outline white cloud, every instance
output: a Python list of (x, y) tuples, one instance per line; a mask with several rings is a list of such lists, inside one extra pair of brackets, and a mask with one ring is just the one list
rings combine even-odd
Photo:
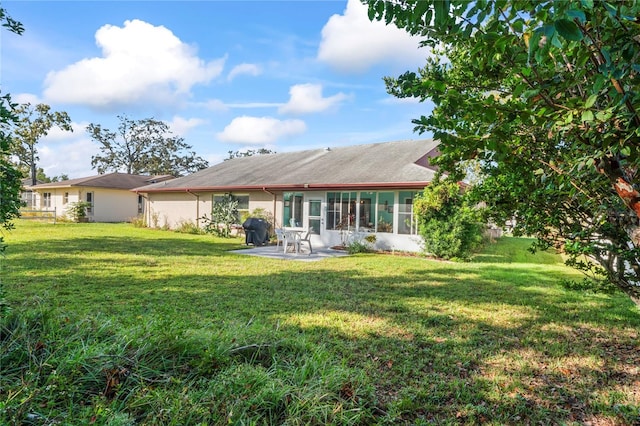
[(90, 123), (84, 122), (80, 123), (72, 122), (71, 123), (72, 132), (61, 129), (57, 126), (53, 126), (48, 132), (47, 136), (43, 137), (40, 142), (53, 143), (61, 141), (68, 141), (72, 139), (77, 139), (80, 137), (86, 136), (86, 126)]
[(155, 26), (139, 20), (125, 21), (123, 28), (107, 24), (96, 31), (96, 43), (102, 50), (102, 57), (87, 58), (68, 66), (64, 70), (50, 72), (45, 81), (44, 97), (49, 101), (83, 104), (98, 108), (116, 107), (124, 104), (150, 102), (170, 104), (188, 95), (192, 85), (208, 82), (221, 74), (226, 58), (206, 62), (198, 57), (194, 49), (180, 40), (168, 29), (162, 26)]
[(252, 145), (273, 143), (279, 139), (304, 133), (306, 130), (306, 124), (300, 120), (280, 120), (269, 117), (258, 117), (242, 116), (234, 119), (231, 123), (227, 125), (223, 131), (217, 134), (218, 139), (222, 141), (236, 143), (242, 143)]
[(419, 38), (415, 37), (393, 25), (386, 25), (381, 21), (372, 21), (368, 19), (367, 7), (358, 0), (349, 0), (343, 15), (333, 15), (322, 29), (322, 38), (318, 52), (317, 58), (342, 72), (357, 73), (362, 73), (378, 63), (388, 63), (406, 68), (424, 65), (427, 54), (427, 49), (419, 49)]
[(337, 94), (329, 97), (323, 98), (322, 93), (322, 86), (318, 84), (302, 84), (292, 86), (289, 91), (290, 97), (288, 103), (279, 108), (278, 112), (282, 114), (299, 114), (312, 113), (324, 111), (336, 105), (349, 97), (341, 92)]
[(228, 74), (227, 79), (229, 81), (233, 80), (237, 76), (243, 74), (247, 74), (253, 76), (257, 76), (261, 74), (262, 70), (257, 65), (253, 64), (244, 63), (234, 67)]
[(225, 105), (229, 108), (243, 109), (264, 108), (269, 108), (280, 107), (284, 105), (283, 103), (256, 102), (248, 102), (246, 103), (230, 103)]
[(65, 174), (72, 178), (76, 178), (90, 176), (98, 173), (91, 168), (91, 157), (99, 153), (99, 146), (88, 135), (85, 130), (88, 123), (86, 122), (80, 123), (72, 122), (73, 133), (61, 130), (55, 127), (51, 129), (48, 135), (40, 140), (37, 147), (40, 160), (37, 167), (42, 167), (46, 175), (51, 177)]
[(193, 106), (200, 107), (213, 111), (224, 111), (228, 110), (228, 108), (223, 101), (222, 101), (218, 99), (211, 99), (204, 102), (196, 102), (192, 103)]
[(173, 135), (177, 136), (182, 137), (186, 134), (192, 129), (196, 127), (207, 123), (205, 119), (195, 118), (186, 119), (178, 116), (174, 116), (172, 120), (167, 123), (173, 134)]
[(11, 96), (12, 102), (15, 102), (19, 104), (26, 104), (28, 103), (32, 105), (36, 105), (40, 103), (42, 103), (41, 99), (36, 95), (29, 93), (21, 93), (19, 94), (13, 95)]

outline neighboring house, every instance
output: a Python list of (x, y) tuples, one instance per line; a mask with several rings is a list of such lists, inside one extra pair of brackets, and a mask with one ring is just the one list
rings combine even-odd
[(144, 213), (144, 203), (141, 196), (130, 191), (133, 188), (173, 178), (172, 176), (145, 176), (120, 173), (111, 173), (56, 182), (47, 183), (26, 187), (35, 194), (33, 198), (33, 208), (44, 210), (55, 210), (58, 217), (65, 216), (70, 203), (85, 201), (91, 204), (86, 213), (91, 222), (116, 222), (129, 221), (133, 218)]
[[(26, 178), (21, 181), (22, 184), (20, 196), (23, 206), (28, 209), (32, 209), (37, 207), (37, 204), (35, 202), (35, 193), (30, 189), (32, 185), (32, 178)], [(35, 181), (39, 184), (43, 182), (40, 181)]]
[(437, 170), (428, 161), (437, 154), (437, 142), (432, 140), (411, 140), (243, 157), (228, 160), (188, 176), (135, 189), (136, 194), (144, 194), (148, 207), (145, 212), (147, 223), (151, 226), (175, 227), (184, 222), (202, 223), (199, 219), (205, 215), (209, 216), (214, 202), (229, 193), (238, 199), (241, 213), (261, 208), (273, 213), (276, 227), (295, 225), (313, 229), (312, 242), (314, 246), (332, 246), (341, 244), (350, 232), (376, 233), (376, 247), (380, 249), (417, 251), (421, 248), (412, 209), (414, 196), (431, 182)]

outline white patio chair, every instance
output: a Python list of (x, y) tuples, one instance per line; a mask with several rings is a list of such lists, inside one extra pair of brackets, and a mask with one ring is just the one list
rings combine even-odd
[(299, 252), (303, 243), (306, 243), (309, 247), (309, 255), (313, 254), (312, 253), (312, 246), (310, 240), (313, 231), (313, 227), (310, 227), (303, 238), (302, 236), (298, 241)]
[(278, 228), (274, 230), (276, 235), (277, 240), (276, 251), (282, 246), (283, 246), (283, 250), (286, 250), (286, 242), (284, 230)]

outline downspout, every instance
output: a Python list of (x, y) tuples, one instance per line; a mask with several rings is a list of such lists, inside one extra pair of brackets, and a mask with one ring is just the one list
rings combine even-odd
[(199, 195), (194, 193), (187, 189), (186, 192), (196, 197), (196, 218), (195, 223), (196, 221), (196, 225), (199, 229), (199, 218), (200, 220), (199, 207), (200, 197)]
[(277, 225), (276, 224), (277, 219), (276, 218), (276, 198), (277, 198), (275, 193), (270, 191), (265, 187), (263, 187), (262, 190), (267, 193), (271, 194), (273, 197), (273, 221), (274, 221), (273, 225), (273, 229), (276, 229)]

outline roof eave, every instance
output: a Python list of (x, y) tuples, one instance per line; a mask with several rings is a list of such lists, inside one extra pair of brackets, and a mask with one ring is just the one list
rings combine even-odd
[(410, 182), (377, 182), (355, 183), (321, 183), (287, 184), (255, 185), (213, 186), (162, 188), (153, 188), (145, 189), (144, 187), (132, 189), (135, 193), (170, 193), (193, 192), (220, 192), (243, 191), (261, 191), (266, 189), (270, 190), (283, 191), (287, 190), (294, 191), (358, 189), (421, 189), (429, 185), (428, 181)]

